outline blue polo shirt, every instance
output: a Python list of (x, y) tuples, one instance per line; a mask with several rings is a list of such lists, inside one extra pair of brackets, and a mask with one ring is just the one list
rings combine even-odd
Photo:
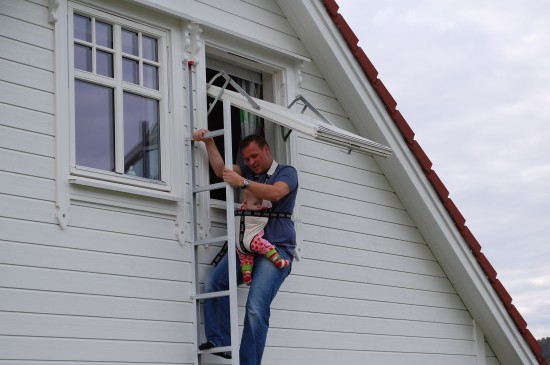
[[(298, 178), (296, 169), (288, 165), (278, 165), (273, 175), (269, 176), (265, 174), (257, 176), (245, 165), (240, 167), (244, 177), (250, 180), (255, 180), (260, 183), (265, 183), (272, 185), (276, 182), (281, 181), (287, 184), (291, 191), (277, 202), (272, 202), (272, 212), (287, 212), (292, 213), (294, 209), (298, 188)], [(284, 218), (270, 218), (264, 230), (264, 238), (280, 249), (284, 250), (292, 259), (296, 245), (296, 234), (294, 226), (294, 222), (290, 219)]]

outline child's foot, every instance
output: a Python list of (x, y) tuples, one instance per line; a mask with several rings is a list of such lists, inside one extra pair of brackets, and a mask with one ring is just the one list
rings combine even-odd
[(284, 259), (281, 258), (281, 257), (275, 249), (271, 249), (266, 255), (266, 257), (272, 261), (278, 269), (282, 269), (283, 268), (290, 265), (290, 260)]
[(251, 271), (244, 271), (243, 269), (242, 273), (243, 281), (246, 286), (250, 286), (251, 284), (252, 278)]
[(252, 277), (252, 270), (253, 266), (250, 264), (244, 264), (241, 266), (243, 281), (247, 286), (250, 286), (251, 285)]

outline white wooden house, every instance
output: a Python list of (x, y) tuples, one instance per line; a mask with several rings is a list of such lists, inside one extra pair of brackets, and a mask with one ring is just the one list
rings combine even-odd
[[(80, 0), (0, 0), (0, 364), (193, 364), (195, 357), (187, 187), (188, 183), (186, 143), (191, 128), (207, 127), (207, 81), (221, 69), (240, 81), (250, 95), (264, 100), (267, 105), (287, 106), (298, 96), (303, 96), (337, 127), (349, 132), (343, 139), (364, 138), (392, 148), (389, 158), (316, 139), (297, 121), (285, 142), (282, 138), (288, 131), (267, 120), (262, 127), (279, 162), (290, 163), (299, 170), (300, 189), (295, 218), (299, 239), (298, 257), (273, 306), (264, 364), (435, 364), (488, 365), (545, 364), (538, 345), (438, 177), (390, 95), (332, 0), (138, 0), (134, 1)], [(225, 230), (223, 197), (204, 195), (199, 202), (199, 222), (202, 236)], [(214, 244), (202, 251), (200, 275), (204, 275), (217, 248)], [(198, 173), (203, 182), (208, 180), (207, 162), (199, 151)], [(193, 98), (194, 127), (190, 122), (190, 99)], [(303, 120), (317, 118), (308, 108)], [(248, 292), (240, 287), (241, 307)], [(262, 124), (255, 120), (246, 124), (255, 128)], [(221, 363), (204, 355), (204, 362)]]

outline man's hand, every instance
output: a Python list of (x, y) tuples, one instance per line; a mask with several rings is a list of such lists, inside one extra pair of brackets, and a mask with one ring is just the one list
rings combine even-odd
[(232, 169), (224, 168), (223, 173), (223, 181), (229, 184), (233, 187), (242, 187), (244, 180), (244, 178)]
[(200, 129), (195, 132), (194, 132), (192, 137), (194, 141), (199, 141), (203, 142), (210, 141), (213, 139), (211, 138), (204, 138), (204, 135), (210, 131), (206, 129)]

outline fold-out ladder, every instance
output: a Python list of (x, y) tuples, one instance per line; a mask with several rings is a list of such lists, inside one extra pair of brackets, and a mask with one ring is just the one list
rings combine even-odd
[[(190, 242), (192, 249), (191, 261), (192, 267), (192, 277), (193, 293), (190, 298), (194, 301), (194, 345), (196, 350), (195, 365), (199, 365), (203, 354), (222, 352), (228, 352), (232, 354), (231, 365), (239, 365), (239, 346), (240, 340), (238, 328), (238, 313), (236, 264), (236, 255), (234, 213), (234, 189), (225, 182), (203, 186), (197, 186), (195, 155), (195, 143), (192, 138), (194, 129), (193, 82), (192, 62), (188, 66), (189, 124), (189, 136), (187, 145), (189, 190), (188, 192), (189, 202)], [(206, 298), (229, 297), (230, 315), (230, 325), (231, 345), (204, 350), (199, 350), (200, 334), (200, 305)], [(199, 264), (198, 255), (200, 247), (210, 244), (227, 241), (228, 255), (228, 267), (229, 289), (219, 292), (201, 293), (198, 280), (199, 276)], [(222, 188), (226, 189), (227, 234), (222, 236), (198, 239), (197, 194), (204, 194), (210, 191)], [(206, 139), (223, 136), (225, 145), (225, 167), (232, 169), (232, 160), (231, 111), (231, 101), (223, 100), (223, 113), (224, 129), (210, 132), (205, 135)]]

